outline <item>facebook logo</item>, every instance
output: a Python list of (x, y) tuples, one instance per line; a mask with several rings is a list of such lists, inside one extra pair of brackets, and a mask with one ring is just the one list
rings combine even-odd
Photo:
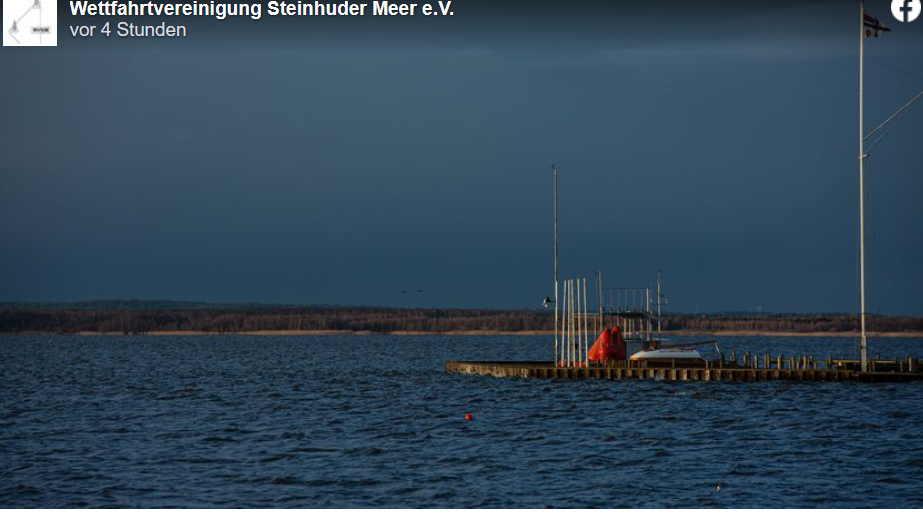
[(912, 22), (921, 14), (921, 0), (892, 0), (891, 10), (894, 16), (898, 21), (905, 22)]

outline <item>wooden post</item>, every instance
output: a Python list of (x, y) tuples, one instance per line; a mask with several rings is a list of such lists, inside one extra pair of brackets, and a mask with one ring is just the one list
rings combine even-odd
[(557, 365), (554, 367), (561, 367), (564, 363), (567, 348), (567, 282), (566, 280), (561, 283), (561, 326), (558, 328), (561, 333), (561, 346), (560, 355)]
[(568, 327), (567, 312), (567, 300), (568, 302), (567, 292), (568, 282), (564, 279), (562, 289), (562, 302), (561, 309), (562, 313), (561, 324), (561, 343), (560, 360), (558, 366), (559, 367), (566, 365), (567, 352), (567, 331)]
[(570, 329), (569, 352), (570, 359), (569, 366), (573, 367), (576, 361), (575, 352), (576, 354), (575, 346), (577, 337), (576, 332), (575, 315), (576, 315), (574, 279), (569, 280), (570, 286), (569, 292), (570, 304), (570, 316), (569, 321)]
[(565, 315), (565, 324), (566, 332), (565, 345), (566, 349), (565, 364), (566, 367), (570, 367), (572, 347), (571, 339), (572, 337), (571, 315), (572, 311), (571, 306), (572, 306), (571, 293), (571, 282), (569, 279), (565, 281), (565, 302), (566, 306)]
[(572, 367), (577, 363), (576, 350), (577, 339), (576, 326), (576, 313), (578, 309), (576, 303), (575, 283), (573, 279), (570, 281), (571, 285), (570, 291), (571, 305), (571, 315), (570, 319), (571, 331), (571, 359), (570, 366)]
[(582, 364), (582, 325), (580, 324), (581, 306), (581, 288), (580, 279), (575, 279), (575, 296), (576, 300), (575, 305), (575, 318), (576, 334), (575, 339), (576, 349), (575, 360), (578, 367)]
[(564, 320), (562, 324), (564, 335), (564, 341), (562, 345), (566, 350), (562, 352), (563, 357), (562, 359), (565, 367), (569, 367), (571, 358), (572, 347), (571, 342), (571, 325), (570, 325), (572, 309), (572, 303), (570, 295), (571, 286), (570, 279), (564, 281), (564, 303), (565, 307)]
[(567, 359), (566, 363), (567, 367), (571, 367), (573, 358), (573, 311), (572, 280), (568, 279), (567, 281), (567, 302), (568, 306), (567, 319)]
[(584, 363), (586, 367), (589, 367), (588, 351), (589, 347), (588, 325), (587, 321), (588, 313), (587, 303), (586, 286), (586, 280), (584, 277), (583, 282), (583, 293), (584, 301), (583, 299), (584, 317)]

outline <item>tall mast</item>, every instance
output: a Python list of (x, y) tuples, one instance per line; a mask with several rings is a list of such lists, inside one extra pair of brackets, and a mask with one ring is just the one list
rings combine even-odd
[(662, 342), (661, 312), (661, 302), (662, 298), (661, 283), (661, 272), (662, 271), (658, 270), (657, 275), (657, 322), (658, 338), (658, 342)]
[(604, 306), (603, 283), (603, 279), (601, 270), (598, 270), (597, 273), (598, 302), (599, 318), (599, 328), (598, 332), (602, 332), (604, 325), (603, 323), (604, 319)]
[(553, 201), (554, 233), (554, 282), (555, 316), (555, 362), (557, 367), (559, 346), (558, 343), (558, 294), (558, 246), (557, 223), (557, 170), (555, 164), (552, 165), (553, 177)]
[(859, 267), (860, 271), (860, 335), (859, 350), (861, 371), (867, 371), (866, 307), (865, 272), (865, 233), (864, 202), (864, 161), (867, 155), (864, 150), (864, 120), (863, 99), (864, 77), (864, 42), (865, 38), (864, 15), (864, 0), (860, 0), (859, 33), (859, 170), (859, 213), (860, 245)]

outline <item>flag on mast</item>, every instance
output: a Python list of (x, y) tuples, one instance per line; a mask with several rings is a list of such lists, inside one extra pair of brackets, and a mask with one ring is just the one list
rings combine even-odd
[(864, 15), (864, 32), (865, 38), (879, 37), (882, 33), (892, 31), (887, 26), (882, 23), (876, 18), (866, 12)]

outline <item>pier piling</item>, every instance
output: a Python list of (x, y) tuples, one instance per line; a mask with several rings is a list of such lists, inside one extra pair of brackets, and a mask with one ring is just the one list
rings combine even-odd
[[(559, 366), (546, 362), (509, 362), (447, 361), (444, 367), (447, 373), (523, 378), (583, 380), (606, 380), (639, 379), (677, 382), (694, 381), (757, 382), (780, 381), (817, 382), (844, 382), (848, 381), (885, 382), (923, 381), (923, 372), (917, 359), (897, 360), (874, 360), (869, 362), (868, 372), (859, 371), (856, 360), (841, 360), (836, 362), (828, 358), (821, 369), (819, 362), (805, 356), (798, 358), (792, 357), (786, 366), (781, 356), (777, 356), (773, 366), (768, 363), (769, 355), (765, 356), (767, 363), (761, 368), (757, 357), (746, 353), (744, 365), (706, 360), (700, 367), (671, 364), (650, 365), (644, 361), (621, 361), (584, 365)], [(752, 358), (750, 365), (745, 363)]]

